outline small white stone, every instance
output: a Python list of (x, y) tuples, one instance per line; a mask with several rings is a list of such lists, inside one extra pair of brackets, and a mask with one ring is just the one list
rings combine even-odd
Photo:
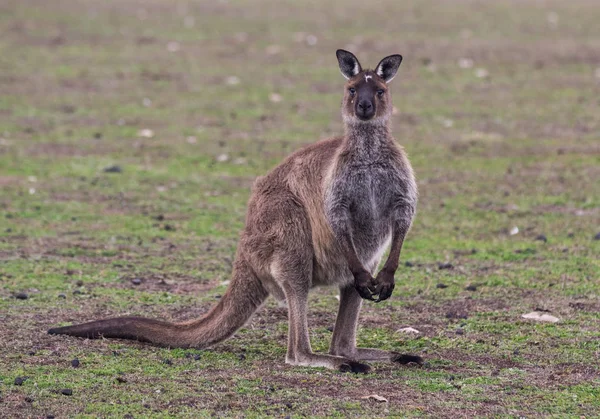
[(421, 332), (411, 327), (406, 327), (404, 328), (398, 329), (398, 332), (413, 334), (418, 334)]
[(283, 97), (280, 94), (276, 93), (271, 93), (269, 97), (269, 100), (274, 103), (278, 103), (283, 101)]
[(34, 188), (29, 188), (29, 191), (28, 191), (30, 195), (32, 195), (36, 193), (36, 189)]
[(228, 85), (237, 85), (240, 83), (240, 79), (236, 76), (229, 76), (225, 79), (225, 83)]
[(170, 52), (175, 52), (179, 51), (181, 47), (178, 41), (172, 41), (167, 44), (167, 50)]
[(560, 321), (560, 319), (556, 317), (546, 313), (540, 312), (534, 312), (536, 311), (525, 314), (524, 314), (520, 317), (524, 318), (538, 321), (556, 323)]
[(186, 139), (187, 143), (192, 144), (196, 144), (197, 142), (197, 138), (194, 136), (188, 136)]
[(229, 155), (225, 153), (224, 153), (217, 156), (216, 159), (219, 162), (227, 162), (229, 159)]
[(150, 107), (152, 104), (152, 100), (148, 98), (144, 98), (142, 102), (143, 106), (146, 107)]
[(516, 226), (514, 226), (510, 231), (510, 235), (515, 235), (519, 233), (519, 228)]
[(35, 176), (28, 176), (28, 181), (33, 183), (37, 182), (37, 177)]
[(361, 399), (371, 399), (380, 402), (388, 402), (388, 401), (385, 397), (375, 394), (370, 395), (361, 397)]
[(473, 67), (474, 63), (472, 59), (468, 58), (460, 58), (458, 62), (458, 66), (463, 69), (468, 69)]
[(281, 48), (279, 45), (273, 44), (274, 45), (269, 45), (265, 50), (265, 52), (269, 55), (276, 55), (280, 53), (281, 52)]
[(485, 78), (489, 76), (489, 72), (485, 69), (483, 68), (479, 68), (475, 70), (475, 76), (479, 78)]
[(314, 35), (310, 34), (306, 36), (306, 41), (307, 45), (312, 46), (316, 45), (318, 41), (318, 38)]
[(553, 11), (549, 11), (547, 15), (547, 20), (550, 26), (554, 26), (554, 27), (558, 24), (559, 20), (559, 15), (555, 12)]
[(165, 186), (157, 186), (156, 189), (158, 192), (165, 192), (167, 191), (167, 187)]
[(449, 128), (453, 127), (454, 123), (454, 121), (450, 119), (445, 119), (442, 121), (442, 125), (447, 128)]
[(138, 136), (144, 138), (151, 138), (154, 136), (154, 132), (150, 129), (142, 129), (137, 132), (137, 134)]

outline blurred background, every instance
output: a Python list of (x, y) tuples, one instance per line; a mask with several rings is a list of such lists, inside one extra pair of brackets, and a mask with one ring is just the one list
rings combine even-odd
[[(597, 372), (600, 276), (600, 4), (595, 0), (264, 1), (3, 0), (0, 4), (0, 222), (0, 350), (9, 356), (0, 361), (7, 410), (35, 416), (44, 413), (145, 414), (145, 393), (153, 393), (152, 409), (183, 415), (188, 410), (231, 415), (242, 412), (361, 415), (409, 414), (454, 415), (457, 402), (463, 415), (522, 413), (588, 414), (599, 407)], [(75, 339), (47, 338), (42, 332), (51, 325), (127, 313), (181, 320), (201, 315), (225, 291), (252, 181), (299, 147), (344, 131), (339, 110), (344, 84), (335, 55), (337, 47), (352, 51), (365, 67), (374, 67), (383, 56), (399, 53), (405, 57), (391, 88), (394, 99), (393, 132), (410, 156), (418, 178), (421, 198), (418, 215), (404, 249), (394, 299), (365, 309), (361, 343), (424, 354), (431, 359), (430, 370), (401, 371), (385, 365), (377, 381), (326, 375), (319, 379), (303, 369), (284, 369), (286, 312), (270, 304), (245, 331), (213, 353), (209, 351), (202, 368), (218, 365), (223, 374), (198, 370), (181, 352), (104, 342), (80, 344)], [(337, 303), (334, 290), (321, 290), (312, 298), (313, 347), (326, 351)], [(520, 315), (532, 310), (549, 311), (563, 322), (561, 327), (523, 322)], [(110, 387), (118, 370), (137, 385), (123, 394)], [(385, 391), (390, 402), (375, 406), (359, 399), (373, 390)], [(68, 361), (75, 355), (97, 370), (70, 372)], [(54, 390), (66, 382), (76, 391), (66, 404)], [(415, 327), (421, 335), (397, 337), (400, 325)], [(18, 374), (34, 377), (19, 388), (11, 384)], [(202, 377), (222, 384), (216, 396)], [(135, 401), (136, 405), (113, 406), (106, 400)], [(547, 377), (567, 375), (561, 388)], [(417, 400), (410, 408), (398, 402), (406, 396)], [(262, 385), (275, 388), (265, 402)], [(171, 367), (187, 379), (174, 381)], [(175, 359), (170, 367), (159, 364), (163, 358)], [(123, 357), (113, 360), (112, 350), (123, 351)], [(462, 390), (450, 382), (459, 376)], [(248, 361), (236, 356), (244, 348)]]

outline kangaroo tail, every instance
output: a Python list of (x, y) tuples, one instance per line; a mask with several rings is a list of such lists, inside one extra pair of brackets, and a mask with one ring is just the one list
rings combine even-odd
[(252, 315), (262, 304), (269, 294), (253, 271), (245, 262), (236, 261), (231, 284), (217, 305), (199, 319), (182, 323), (172, 323), (140, 317), (121, 317), (95, 321), (83, 324), (49, 329), (48, 334), (62, 334), (93, 339), (100, 338), (116, 338), (136, 340), (166, 347), (184, 347), (204, 348), (224, 340), (232, 335), (249, 320)]

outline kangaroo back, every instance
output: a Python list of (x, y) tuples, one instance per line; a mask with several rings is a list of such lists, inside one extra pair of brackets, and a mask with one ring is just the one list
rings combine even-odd
[(252, 315), (262, 304), (268, 296), (268, 292), (249, 266), (244, 261), (238, 260), (234, 269), (231, 284), (217, 305), (201, 318), (192, 321), (181, 323), (172, 323), (140, 317), (122, 317), (100, 320), (78, 325), (55, 328), (48, 330), (48, 334), (62, 334), (93, 339), (104, 337), (136, 340), (166, 347), (185, 347), (204, 348), (224, 340), (232, 335), (249, 320)]

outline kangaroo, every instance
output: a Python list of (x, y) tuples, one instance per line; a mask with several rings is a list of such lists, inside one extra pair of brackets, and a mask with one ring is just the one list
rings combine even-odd
[[(384, 57), (374, 70), (363, 70), (357, 58), (349, 51), (337, 50), (336, 54), (341, 72), (346, 79), (342, 108), (345, 135), (323, 140), (296, 151), (265, 176), (256, 180), (249, 200), (245, 226), (239, 241), (230, 285), (216, 306), (199, 319), (182, 323), (173, 323), (138, 317), (121, 317), (50, 329), (49, 334), (63, 334), (86, 338), (113, 338), (130, 339), (167, 347), (206, 348), (233, 335), (271, 295), (288, 307), (289, 329), (286, 363), (300, 366), (323, 367), (348, 372), (369, 372), (370, 366), (362, 361), (387, 361), (399, 363), (422, 363), (422, 357), (377, 349), (356, 347), (356, 330), (362, 299), (378, 302), (388, 299), (392, 294), (402, 246), (416, 210), (417, 188), (412, 169), (403, 148), (396, 143), (390, 132), (392, 101), (388, 86), (396, 74), (402, 60), (401, 54)], [(310, 288), (334, 284), (340, 288), (339, 310), (328, 354), (314, 354), (310, 345), (307, 317), (307, 301)], [(380, 272), (373, 276), (388, 246), (389, 255)]]

